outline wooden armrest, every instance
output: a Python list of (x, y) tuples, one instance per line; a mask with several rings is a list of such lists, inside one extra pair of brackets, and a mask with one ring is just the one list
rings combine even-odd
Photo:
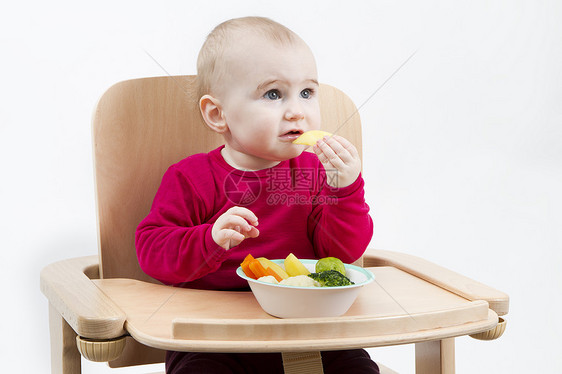
[(51, 304), (79, 336), (92, 339), (110, 339), (125, 335), (124, 324), (126, 316), (115, 303), (100, 290), (88, 276), (94, 276), (98, 274), (97, 268), (99, 267), (98, 256), (88, 256), (61, 261), (48, 265), (41, 271), (40, 280), (40, 288)]
[(487, 301), (491, 309), (501, 316), (507, 314), (509, 309), (509, 295), (476, 281), (428, 261), (418, 257), (407, 254), (381, 250), (368, 249), (363, 256), (364, 267), (383, 266), (392, 266), (411, 274), (467, 299), (472, 301), (479, 300)]

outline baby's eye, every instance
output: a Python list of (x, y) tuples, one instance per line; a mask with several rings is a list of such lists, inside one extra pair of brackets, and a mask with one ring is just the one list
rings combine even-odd
[(308, 88), (301, 91), (300, 96), (305, 99), (306, 99), (310, 98), (313, 94), (314, 90)]
[(268, 99), (273, 100), (278, 100), (282, 97), (281, 96), (280, 92), (276, 89), (272, 89), (272, 90), (267, 91), (264, 96), (265, 97)]

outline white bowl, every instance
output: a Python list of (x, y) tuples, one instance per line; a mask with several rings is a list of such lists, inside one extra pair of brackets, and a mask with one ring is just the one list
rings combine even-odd
[[(346, 276), (355, 283), (354, 285), (334, 287), (301, 287), (273, 284), (255, 280), (246, 276), (240, 266), (236, 271), (237, 275), (247, 280), (253, 293), (263, 310), (271, 315), (282, 318), (297, 318), (330, 317), (343, 315), (352, 305), (362, 287), (374, 280), (374, 275), (369, 271), (357, 266), (345, 264)], [(316, 260), (300, 260), (309, 271), (314, 272)], [(283, 267), (284, 260), (271, 260)]]

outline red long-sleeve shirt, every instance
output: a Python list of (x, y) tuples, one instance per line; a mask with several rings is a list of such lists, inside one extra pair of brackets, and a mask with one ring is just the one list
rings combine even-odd
[[(347, 263), (353, 262), (363, 254), (373, 234), (373, 223), (368, 213), (369, 208), (364, 199), (363, 180), (361, 176), (351, 185), (343, 188), (332, 188), (327, 184), (325, 171), (315, 154), (304, 152), (298, 157), (280, 163), (273, 168), (256, 171), (240, 171), (228, 165), (220, 154), (222, 146), (206, 154), (193, 155), (171, 166), (164, 175), (148, 216), (139, 224), (136, 234), (136, 248), (140, 266), (148, 275), (167, 284), (204, 289), (234, 289), (247, 287), (247, 283), (235, 274), (236, 269), (248, 253), (273, 259), (284, 258), (291, 252), (301, 259), (335, 256)], [(214, 242), (211, 235), (212, 225), (225, 211), (236, 205), (248, 207), (258, 218), (260, 235), (256, 238), (249, 238), (227, 251)]]

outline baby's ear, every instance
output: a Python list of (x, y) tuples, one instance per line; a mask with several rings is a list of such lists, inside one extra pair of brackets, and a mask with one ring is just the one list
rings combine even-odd
[(205, 95), (200, 98), (199, 105), (204, 120), (209, 127), (213, 130), (218, 133), (224, 133), (227, 129), (226, 123), (220, 102), (218, 99), (209, 95)]

